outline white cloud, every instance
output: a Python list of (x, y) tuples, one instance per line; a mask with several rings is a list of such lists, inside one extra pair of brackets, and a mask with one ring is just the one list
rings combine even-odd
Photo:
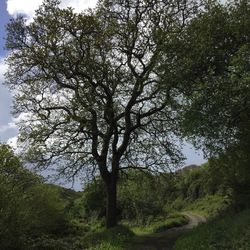
[(7, 144), (13, 148), (13, 149), (17, 149), (17, 144), (18, 138), (16, 137), (11, 137), (13, 138), (8, 139)]
[(14, 116), (12, 119), (14, 124), (15, 123), (16, 124), (24, 121), (31, 117), (32, 115), (28, 113), (22, 112), (24, 113), (20, 113), (19, 116), (14, 118)]
[(31, 18), (34, 14), (36, 9), (41, 5), (42, 1), (43, 0), (22, 0), (24, 1), (16, 0), (8, 0), (7, 3), (7, 10), (10, 15), (15, 16), (20, 13), (25, 14), (29, 17)]
[(4, 73), (6, 72), (7, 68), (7, 66), (4, 61), (4, 58), (0, 58), (0, 83), (3, 83), (4, 77)]
[(72, 7), (74, 8), (76, 12), (80, 12), (85, 9), (90, 8), (94, 8), (96, 6), (97, 0), (62, 0), (61, 3), (61, 7)]
[[(7, 9), (8, 13), (12, 16), (15, 16), (19, 14), (25, 14), (30, 21), (34, 16), (35, 12), (35, 10), (42, 4), (43, 0), (7, 0)], [(60, 6), (63, 8), (67, 7), (71, 7), (75, 9), (76, 12), (80, 12), (85, 9), (95, 7), (97, 0), (62, 0)]]
[(17, 127), (15, 123), (13, 122), (11, 122), (6, 125), (4, 125), (0, 126), (0, 133), (6, 132), (7, 131), (11, 129), (17, 129)]

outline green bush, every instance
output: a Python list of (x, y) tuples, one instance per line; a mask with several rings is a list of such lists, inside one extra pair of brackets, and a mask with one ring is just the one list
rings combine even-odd
[[(122, 179), (119, 184), (118, 189), (118, 202), (120, 207), (122, 211), (122, 218), (128, 220), (132, 220), (138, 224), (147, 224), (148, 218), (156, 216), (162, 213), (162, 211), (164, 204), (164, 200), (162, 196), (161, 188), (164, 186), (160, 184), (159, 176), (155, 176), (149, 173), (143, 173), (134, 171), (130, 171), (128, 174), (128, 179)], [(152, 192), (152, 190), (157, 190), (157, 192)]]
[(69, 250), (73, 249), (67, 242), (62, 239), (57, 239), (47, 235), (43, 235), (37, 238), (27, 240), (25, 245), (24, 249), (35, 250)]
[(58, 236), (62, 236), (66, 233), (68, 225), (68, 219), (64, 211), (64, 202), (60, 199), (58, 191), (50, 185), (44, 184), (42, 178), (41, 178), (23, 167), (20, 159), (16, 156), (7, 145), (0, 145), (0, 229), (1, 249), (28, 249), (23, 245), (27, 244), (27, 239), (37, 239), (41, 235), (52, 234)]
[(124, 241), (128, 240), (132, 237), (134, 236), (133, 232), (126, 227), (120, 225), (116, 227), (109, 229), (104, 229), (98, 232), (89, 232), (83, 239), (83, 243), (85, 247), (92, 249), (101, 249), (100, 246), (113, 246), (118, 247), (122, 245)]
[(215, 195), (208, 195), (204, 197), (193, 202), (187, 203), (185, 210), (190, 210), (202, 215), (206, 217), (207, 218), (211, 218), (215, 217), (228, 209), (232, 203), (232, 200), (230, 196), (226, 196), (217, 194)]
[(96, 216), (100, 218), (104, 216), (105, 215), (106, 199), (106, 191), (105, 186), (102, 180), (98, 178), (92, 182), (87, 185), (84, 189), (82, 200), (83, 204), (84, 217), (87, 218), (92, 216)]

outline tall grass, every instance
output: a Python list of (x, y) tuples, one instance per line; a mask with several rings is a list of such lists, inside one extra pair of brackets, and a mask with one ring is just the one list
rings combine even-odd
[(221, 219), (216, 219), (205, 224), (199, 226), (191, 232), (185, 235), (178, 239), (175, 245), (174, 249), (177, 250), (234, 250), (250, 250), (250, 210), (246, 210), (240, 213), (232, 215), (229, 214), (225, 217)]
[(130, 240), (134, 235), (134, 234), (131, 230), (124, 226), (120, 225), (116, 227), (109, 229), (104, 229), (98, 232), (93, 232), (89, 233), (83, 238), (83, 242), (86, 249), (96, 250), (100, 249), (105, 250), (105, 249), (110, 250), (116, 250), (123, 249), (122, 247), (124, 242)]
[(160, 216), (156, 217), (152, 222), (146, 225), (140, 226), (132, 226), (130, 227), (133, 232), (137, 235), (142, 235), (156, 233), (162, 232), (174, 227), (176, 227), (184, 225), (188, 223), (188, 221), (185, 217), (184, 215), (176, 213), (176, 214), (169, 215), (168, 217)]
[(231, 201), (230, 197), (217, 194), (213, 195), (208, 195), (197, 200), (196, 201), (187, 203), (183, 210), (188, 211), (192, 211), (204, 216), (204, 217), (209, 218), (213, 218), (219, 215), (221, 212), (226, 210), (230, 205), (232, 201)]

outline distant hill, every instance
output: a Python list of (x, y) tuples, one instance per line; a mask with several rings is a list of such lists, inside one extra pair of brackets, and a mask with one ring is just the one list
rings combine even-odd
[(200, 167), (200, 165), (190, 164), (192, 165), (188, 165), (177, 171), (177, 172), (182, 173), (186, 173), (191, 171), (199, 167)]

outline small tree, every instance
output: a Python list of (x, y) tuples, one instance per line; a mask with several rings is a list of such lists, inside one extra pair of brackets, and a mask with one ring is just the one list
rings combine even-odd
[(170, 65), (175, 56), (174, 44), (189, 21), (197, 11), (197, 1), (187, 0), (183, 1), (179, 0), (162, 1), (158, 0), (131, 0), (99, 1), (96, 9), (77, 14), (70, 8), (60, 9), (58, 0), (46, 0), (38, 10), (32, 23), (27, 24), (22, 17), (12, 21), (8, 26), (7, 46), (12, 52), (8, 59), (7, 83), (14, 91), (16, 113), (25, 112), (26, 118), (20, 125), (20, 138), (32, 156), (40, 166), (57, 166), (58, 173), (73, 177), (80, 171), (91, 173), (98, 169), (105, 183), (107, 190), (107, 227), (116, 226), (116, 189), (119, 172), (129, 168), (139, 168), (153, 171), (168, 168), (180, 161), (180, 153), (175, 146), (175, 141), (178, 130), (177, 109), (180, 99), (180, 92), (171, 78), (171, 70), (169, 70), (169, 82), (162, 82), (161, 77), (163, 73), (160, 69), (160, 64)]

